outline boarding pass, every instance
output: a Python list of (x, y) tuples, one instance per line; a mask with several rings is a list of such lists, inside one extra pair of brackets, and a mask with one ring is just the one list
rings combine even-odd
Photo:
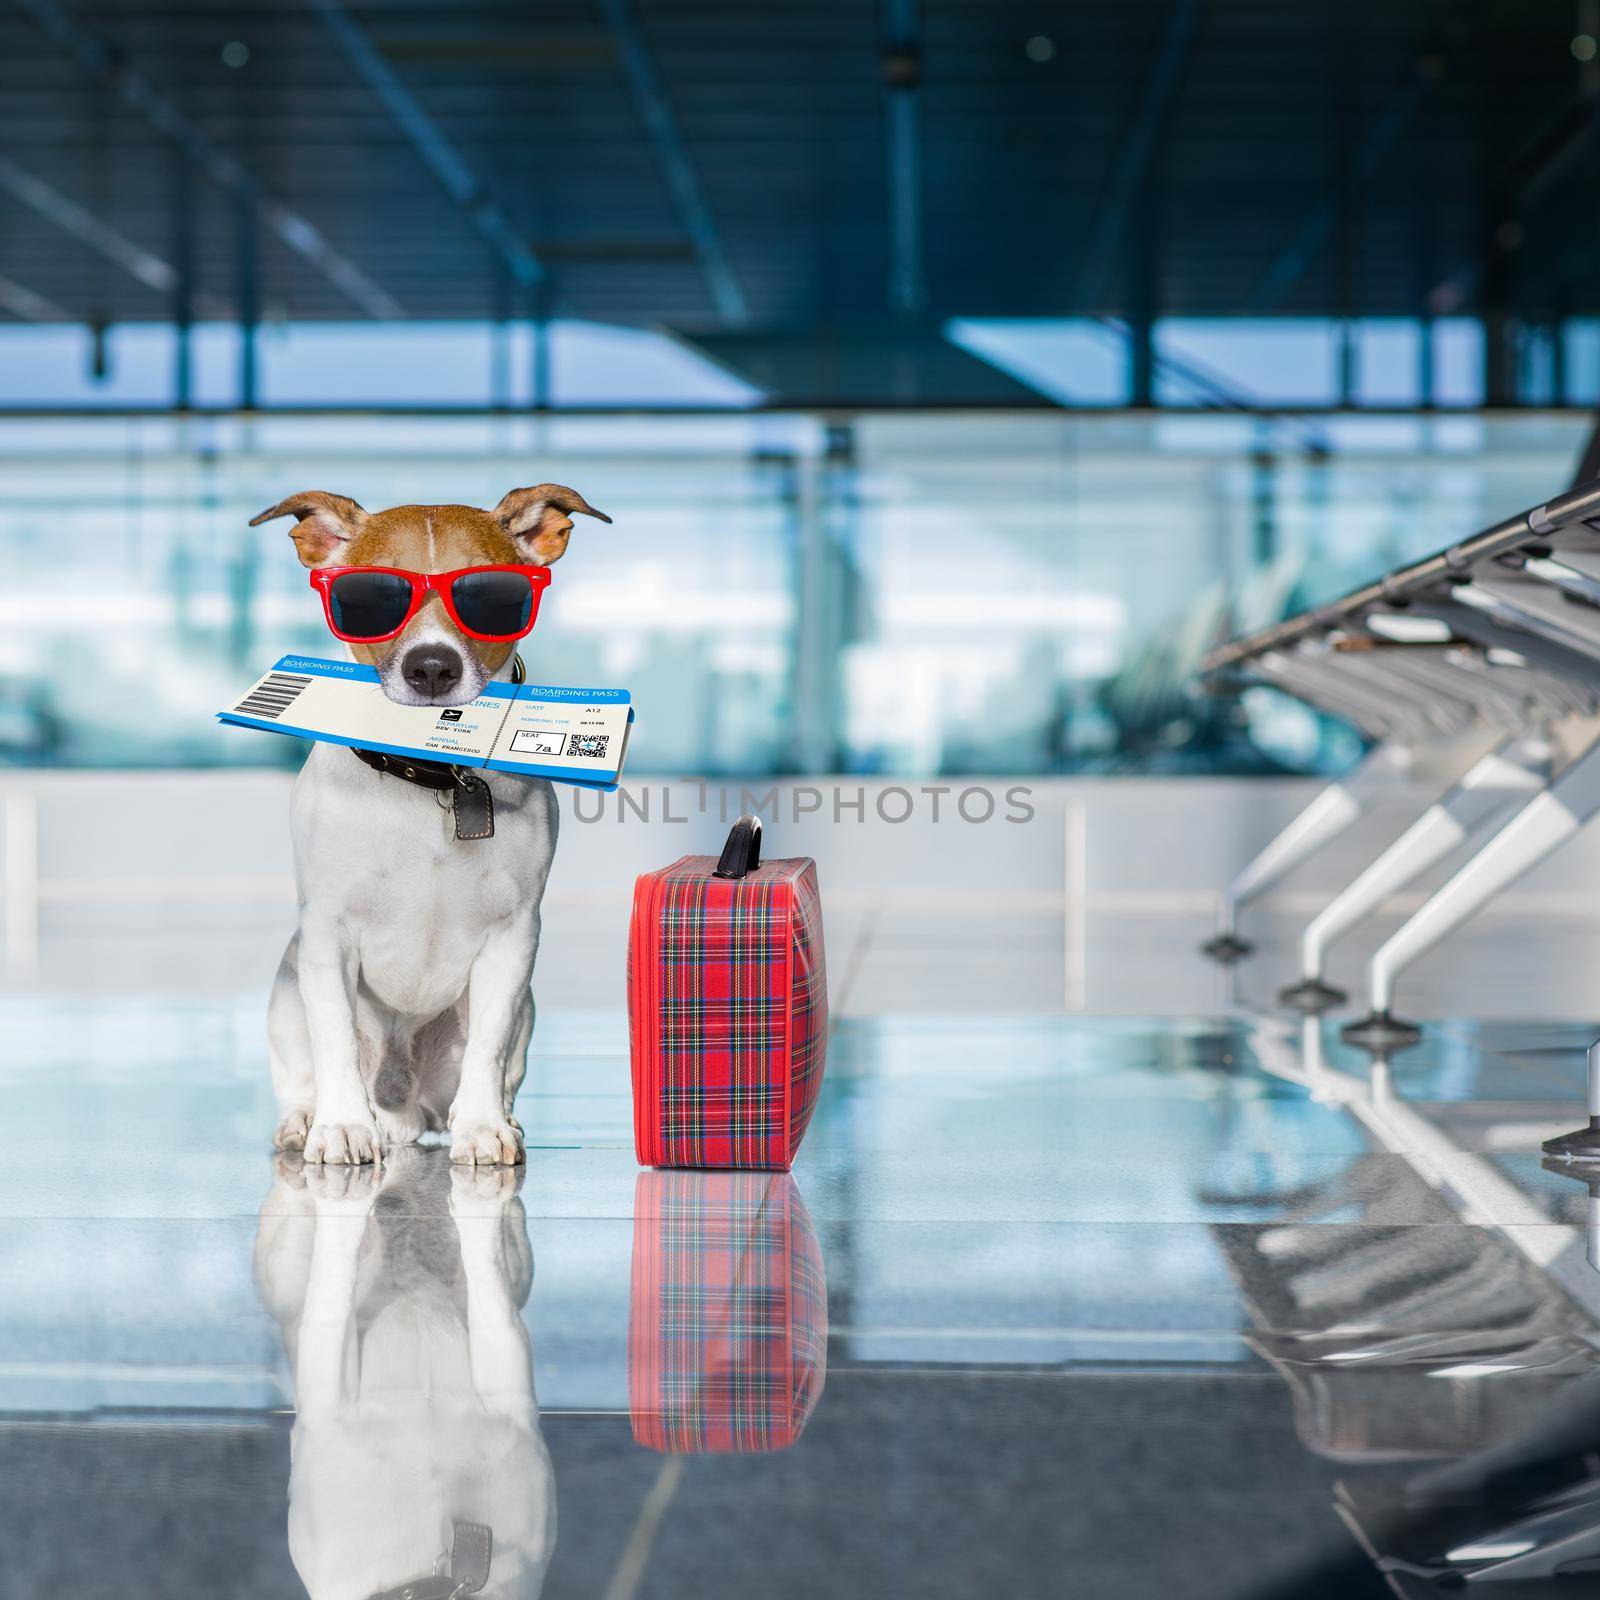
[(217, 719), (224, 723), (388, 753), (604, 789), (617, 787), (633, 719), (629, 693), (620, 689), (576, 688), (491, 681), (474, 701), (457, 707), (399, 705), (384, 695), (375, 669), (360, 663), (286, 654)]

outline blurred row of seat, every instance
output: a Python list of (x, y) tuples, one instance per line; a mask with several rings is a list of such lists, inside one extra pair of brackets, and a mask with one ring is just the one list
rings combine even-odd
[[(1251, 1196), (1276, 1208), (1271, 1222), (1214, 1224), (1213, 1233), (1253, 1329), (1248, 1344), (1288, 1385), (1301, 1442), (1335, 1469), (1334, 1508), (1397, 1594), (1421, 1597), (1454, 1586), (1494, 1593), (1590, 1593), (1600, 1561), (1600, 1468), (1595, 1451), (1600, 1405), (1595, 1339), (1600, 1299), (1600, 1217), (1592, 1200), (1584, 1230), (1552, 1220), (1545, 1200), (1478, 1146), (1484, 1124), (1465, 1103), (1410, 1101), (1380, 1057), (1359, 1077), (1326, 1060), (1320, 1022), (1248, 1013), (1248, 1050), (1266, 1074), (1302, 1086), (1313, 1102), (1361, 1124), (1371, 1149), (1331, 1170), (1289, 1163), (1273, 1191)], [(1497, 1121), (1538, 1115), (1536, 1104), (1498, 1107)]]
[(1416, 812), (1413, 821), (1319, 912), (1302, 933), (1300, 978), (1281, 998), (1301, 1011), (1320, 1012), (1347, 998), (1325, 980), (1328, 947), (1428, 869), (1455, 855), (1455, 871), (1375, 953), (1366, 972), (1368, 1015), (1344, 1031), (1350, 1041), (1389, 1050), (1416, 1040), (1417, 1028), (1393, 1015), (1394, 986), (1401, 973), (1581, 828), (1600, 807), (1600, 483), (1592, 481), (1353, 593), (1216, 649), (1201, 663), (1201, 683), (1214, 694), (1237, 693), (1245, 683), (1266, 683), (1355, 726), (1369, 742), (1368, 754), (1352, 772), (1329, 786), (1223, 891), (1211, 956), (1236, 961), (1252, 948), (1238, 928), (1242, 909), (1336, 837), (1398, 800)]

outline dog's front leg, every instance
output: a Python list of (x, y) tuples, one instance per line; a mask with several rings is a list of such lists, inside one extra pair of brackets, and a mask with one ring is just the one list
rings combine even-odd
[(452, 1174), (450, 1210), (457, 1227), (466, 1286), (468, 1338), (473, 1387), (485, 1405), (514, 1420), (526, 1423), (535, 1410), (529, 1337), (511, 1290), (504, 1235), (509, 1213), (515, 1217), (515, 1226), (526, 1227), (520, 1207), (511, 1210), (519, 1176), (512, 1170), (479, 1170), (458, 1168)]
[(474, 1164), (514, 1165), (523, 1159), (523, 1138), (504, 1101), (511, 1052), (522, 1043), (523, 1030), (518, 1025), (525, 1009), (541, 924), (537, 909), (522, 913), (489, 936), (472, 965), (469, 979), (467, 1035), (462, 1055), (459, 1082), (449, 1116), (452, 1161)]
[(323, 1170), (308, 1171), (308, 1186), (315, 1199), (314, 1237), (295, 1360), (295, 1396), (298, 1415), (308, 1419), (333, 1415), (350, 1395), (346, 1348), (354, 1306), (360, 1247), (379, 1188), (379, 1175), (373, 1171)]
[(314, 1120), (307, 1135), (303, 1155), (307, 1163), (366, 1163), (381, 1160), (381, 1144), (374, 1116), (360, 1072), (354, 1005), (358, 955), (345, 932), (332, 920), (306, 920), (300, 932), (299, 984), (312, 1053), (316, 1100)]

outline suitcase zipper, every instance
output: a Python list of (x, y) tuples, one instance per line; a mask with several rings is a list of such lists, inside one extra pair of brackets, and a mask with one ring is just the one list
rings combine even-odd
[(660, 971), (664, 947), (664, 931), (661, 925), (662, 882), (659, 877), (652, 882), (648, 906), (654, 949), (654, 958), (647, 969), (646, 986), (651, 1023), (649, 1055), (646, 1066), (646, 1075), (649, 1087), (651, 1163), (657, 1166), (664, 1160), (664, 1144), (661, 1061), (665, 1046), (660, 996)]
[(630, 1033), (630, 1060), (636, 1157), (642, 1165), (651, 1165), (644, 1137), (644, 1120), (649, 1088), (646, 1066), (648, 1031), (651, 1025), (646, 994), (646, 963), (654, 957), (648, 947), (649, 928), (648, 907), (653, 878), (642, 875), (635, 886), (629, 942), (634, 964), (629, 973), (629, 996), (632, 1013)]
[(783, 1065), (783, 1110), (781, 1144), (781, 1168), (786, 1172), (791, 1169), (794, 1153), (792, 1138), (792, 1096), (795, 1046), (795, 913), (798, 900), (798, 887), (791, 882), (786, 911), (785, 946), (784, 1009), (785, 1047)]
[(658, 979), (663, 943), (658, 910), (662, 889), (661, 874), (651, 876), (645, 892), (641, 918), (643, 941), (649, 944), (639, 977), (641, 1027), (639, 1031), (642, 1085), (635, 1099), (636, 1151), (647, 1166), (660, 1166), (663, 1156), (660, 1058), (663, 1046), (658, 987)]

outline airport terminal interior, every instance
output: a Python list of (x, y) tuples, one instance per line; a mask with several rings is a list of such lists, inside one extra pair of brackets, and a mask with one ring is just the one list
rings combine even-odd
[[(0, 1598), (687, 1600), (691, 1596), (1295, 1600), (1600, 1594), (1600, 1046), (1600, 632), (1600, 5), (1594, 0), (1369, 0), (1319, 9), (1241, 0), (485, 0), (432, 8), (406, 0), (0, 0)], [(514, 1163), (469, 1162), (444, 1128), (360, 1162), (283, 1132), (267, 1006), (276, 978), (342, 997), (344, 1041), (305, 1025), (314, 1063), (374, 1049), (355, 1027), (379, 980), (289, 958), (394, 815), (439, 820), (438, 863), (392, 854), (382, 942), (426, 975), (461, 921), (482, 933), (492, 895), (416, 888), (518, 847), (523, 778), (495, 773), (500, 836), (469, 835), (444, 797), (361, 771), (322, 728), (273, 729), (249, 689), (282, 658), (344, 658), (296, 550), (332, 517), (417, 506), (433, 558), (434, 513), (556, 483), (588, 501), (517, 652), (529, 685), (626, 688), (635, 714), (618, 788), (558, 780)], [(710, 866), (743, 813), (761, 818), (763, 861), (814, 860), (825, 958), (804, 1004), (827, 1019), (820, 1074), (782, 1080), (794, 1159), (640, 1158), (649, 1117), (769, 1102), (773, 1084), (659, 1083), (640, 1067), (652, 1015), (687, 1050), (741, 1004), (741, 984), (658, 1005), (635, 881), (687, 855)], [(377, 799), (337, 847), (295, 777), (307, 754)]]

